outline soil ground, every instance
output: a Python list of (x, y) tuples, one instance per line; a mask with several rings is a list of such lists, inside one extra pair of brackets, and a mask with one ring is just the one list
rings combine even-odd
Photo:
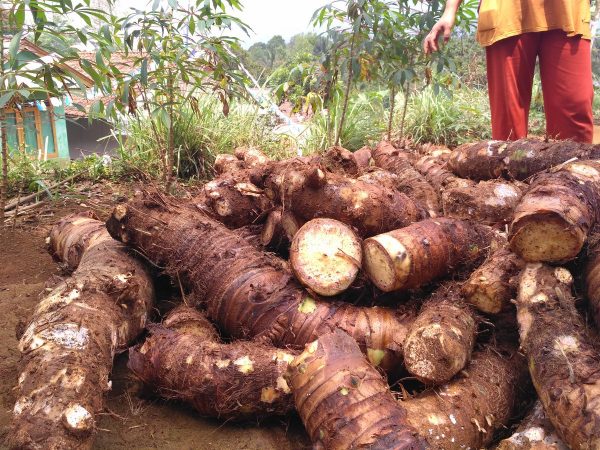
[[(107, 399), (104, 412), (100, 414), (94, 449), (160, 449), (171, 450), (201, 449), (292, 450), (310, 448), (310, 443), (297, 417), (276, 419), (262, 424), (236, 424), (200, 418), (194, 411), (182, 404), (166, 402), (152, 397), (138, 395), (139, 385), (131, 376), (126, 367), (126, 353), (117, 358), (112, 377), (113, 387)], [(6, 448), (3, 444), (10, 422), (15, 398), (14, 388), (18, 375), (19, 355), (15, 328), (26, 321), (40, 298), (62, 273), (59, 266), (46, 251), (45, 240), (51, 227), (59, 218), (76, 211), (92, 209), (104, 219), (116, 201), (132, 194), (135, 187), (105, 183), (101, 185), (83, 185), (34, 215), (17, 221), (14, 228), (0, 233), (0, 448)]]

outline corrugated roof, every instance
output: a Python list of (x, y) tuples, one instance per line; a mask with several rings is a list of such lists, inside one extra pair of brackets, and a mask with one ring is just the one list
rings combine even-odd
[[(110, 63), (114, 65), (120, 72), (129, 73), (135, 68), (135, 61), (139, 56), (129, 53), (128, 55), (124, 52), (112, 52), (110, 58)], [(84, 59), (89, 61), (95, 65), (96, 57), (96, 52), (82, 51), (83, 52), (78, 52), (79, 60), (70, 60), (65, 63), (77, 70), (81, 69), (80, 60)]]

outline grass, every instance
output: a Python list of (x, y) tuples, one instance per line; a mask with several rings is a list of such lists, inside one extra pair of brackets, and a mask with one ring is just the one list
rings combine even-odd
[[(385, 130), (385, 110), (383, 104), (384, 92), (377, 92), (361, 93), (351, 98), (345, 120), (343, 129), (340, 135), (340, 145), (352, 151), (357, 150), (365, 145), (373, 144), (379, 141)], [(324, 110), (316, 114), (308, 124), (308, 138), (304, 145), (305, 153), (309, 154), (326, 149), (334, 144), (336, 132), (339, 126), (342, 110), (342, 102), (340, 97), (336, 96), (328, 110)]]
[[(451, 146), (455, 146), (465, 142), (487, 139), (491, 138), (490, 116), (487, 91), (465, 88), (458, 89), (450, 93), (441, 92), (436, 95), (431, 88), (428, 87), (414, 94), (409, 99), (405, 122), (405, 136), (419, 143), (429, 142)], [(397, 133), (400, 128), (402, 109), (401, 105), (394, 115), (394, 129)], [(397, 104), (402, 105), (405, 101), (400, 93)]]
[[(212, 177), (212, 165), (217, 154), (224, 153), (232, 153), (234, 149), (240, 146), (255, 146), (278, 159), (296, 154), (296, 144), (294, 140), (284, 135), (274, 134), (270, 117), (261, 113), (257, 107), (239, 102), (232, 105), (228, 116), (223, 115), (220, 103), (209, 97), (204, 97), (194, 108), (186, 107), (179, 113), (174, 123), (175, 157), (176, 174), (183, 178), (206, 179)], [(119, 159), (127, 166), (154, 176), (160, 171), (159, 143), (149, 120), (140, 117), (127, 123), (124, 130), (127, 137), (119, 152)], [(157, 132), (162, 136), (166, 135), (166, 130), (158, 128)]]
[[(405, 127), (405, 135), (415, 141), (421, 143), (429, 142), (453, 147), (463, 143), (487, 139), (491, 139), (491, 117), (487, 89), (475, 89), (464, 86), (449, 92), (441, 92), (436, 95), (430, 87), (414, 94), (409, 100), (407, 111)], [(534, 85), (529, 122), (529, 134), (533, 136), (545, 136), (545, 121), (541, 86), (538, 80)], [(399, 107), (394, 118), (394, 128), (397, 134), (400, 127), (401, 107)], [(403, 105), (403, 96), (399, 94), (396, 104)]]

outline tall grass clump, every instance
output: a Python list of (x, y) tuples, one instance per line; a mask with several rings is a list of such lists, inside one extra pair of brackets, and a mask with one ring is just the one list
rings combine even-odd
[[(385, 112), (383, 102), (384, 95), (379, 92), (365, 92), (353, 96), (350, 100), (343, 128), (340, 135), (340, 143), (343, 147), (353, 151), (366, 145), (375, 143), (380, 140), (385, 128)], [(334, 145), (335, 133), (338, 128), (342, 113), (343, 102), (341, 96), (335, 95), (329, 108), (317, 112), (310, 120), (308, 124), (307, 138), (304, 144), (305, 153), (312, 153), (324, 150)]]
[[(238, 146), (256, 146), (274, 158), (288, 157), (295, 153), (295, 144), (289, 137), (272, 133), (274, 125), (270, 116), (261, 112), (259, 108), (247, 103), (239, 102), (232, 104), (228, 116), (223, 115), (222, 106), (216, 99), (207, 96), (202, 98), (198, 102), (186, 106), (179, 112), (173, 125), (175, 146), (175, 170), (178, 177), (187, 178), (207, 179), (212, 177), (212, 166), (216, 155), (222, 153), (231, 153)], [(142, 115), (129, 121), (125, 127), (126, 138), (119, 152), (119, 158), (123, 167), (128, 167), (133, 171), (141, 171), (153, 176), (159, 173), (161, 167), (159, 142), (156, 138), (157, 134), (164, 136), (168, 132)]]
[[(467, 142), (487, 139), (491, 138), (491, 121), (487, 91), (465, 87), (453, 90), (451, 94), (443, 92), (436, 94), (430, 86), (420, 91), (415, 93), (410, 97), (408, 102), (404, 127), (404, 136), (409, 138), (416, 142), (421, 143), (429, 142), (443, 145), (454, 146)], [(394, 130), (399, 131), (402, 117), (402, 108), (398, 108), (394, 121)], [(403, 104), (404, 99), (400, 99), (397, 104)]]

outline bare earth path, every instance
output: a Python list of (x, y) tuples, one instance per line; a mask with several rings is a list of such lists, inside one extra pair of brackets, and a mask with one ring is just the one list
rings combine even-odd
[[(160, 449), (171, 450), (202, 449), (229, 450), (237, 449), (258, 450), (295, 450), (310, 448), (309, 441), (298, 418), (274, 420), (259, 427), (254, 424), (240, 425), (199, 418), (194, 411), (180, 404), (167, 403), (151, 397), (138, 395), (139, 385), (131, 379), (126, 367), (126, 355), (121, 355), (117, 360), (117, 364), (112, 377), (113, 389), (110, 393), (105, 410), (98, 424), (99, 429), (94, 448), (99, 450), (130, 449)], [(101, 187), (91, 187), (87, 198), (59, 202), (44, 211), (30, 223), (19, 226), (13, 231), (0, 232), (0, 448), (7, 448), (3, 444), (10, 421), (15, 398), (14, 387), (17, 380), (19, 355), (15, 330), (19, 323), (25, 321), (47, 287), (52, 285), (52, 278), (61, 275), (60, 269), (45, 250), (45, 239), (52, 224), (59, 218), (72, 212), (87, 209), (91, 206), (101, 215), (106, 214), (117, 197), (131, 194), (130, 188), (112, 185)]]

